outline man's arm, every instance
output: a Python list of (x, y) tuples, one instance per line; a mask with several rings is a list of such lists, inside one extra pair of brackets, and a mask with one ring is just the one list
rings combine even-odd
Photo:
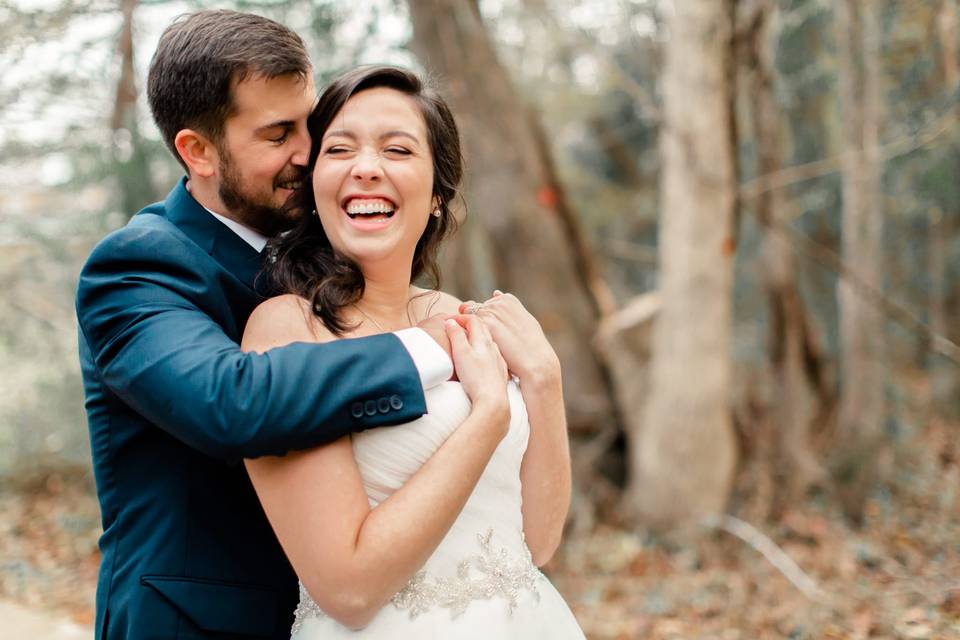
[(420, 376), (399, 338), (390, 334), (326, 344), (294, 344), (262, 354), (245, 353), (201, 307), (199, 297), (217, 295), (199, 275), (182, 266), (187, 257), (158, 244), (157, 234), (144, 233), (120, 242), (104, 242), (94, 252), (81, 274), (77, 297), (77, 310), (82, 340), (86, 342), (104, 384), (141, 415), (194, 448), (217, 458), (234, 460), (311, 447), (366, 428), (406, 422), (421, 416), (426, 410)]
[(450, 379), (454, 373), (451, 350), (451, 345), (444, 328), (444, 322), (451, 314), (437, 314), (423, 320), (414, 327), (393, 332), (401, 341), (413, 360), (420, 375), (423, 388), (427, 389)]

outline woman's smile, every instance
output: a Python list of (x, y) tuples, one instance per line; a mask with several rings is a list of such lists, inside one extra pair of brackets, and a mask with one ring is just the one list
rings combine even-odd
[(378, 196), (350, 196), (344, 200), (343, 209), (353, 227), (361, 231), (375, 231), (385, 228), (392, 220), (397, 210), (397, 206), (389, 199)]
[(329, 241), (336, 250), (356, 261), (369, 278), (369, 270), (374, 264), (381, 273), (404, 277), (433, 208), (433, 166), (424, 119), (415, 103), (401, 92), (388, 88), (374, 88), (354, 95), (333, 119), (332, 125), (324, 135), (313, 173), (313, 184), (317, 211)]

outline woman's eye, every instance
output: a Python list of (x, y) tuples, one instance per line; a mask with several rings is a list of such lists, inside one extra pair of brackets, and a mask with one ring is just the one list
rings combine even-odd
[(386, 150), (387, 154), (388, 153), (407, 156), (411, 155), (411, 151), (403, 147), (390, 146)]
[(333, 155), (345, 153), (349, 150), (345, 147), (341, 146), (333, 146), (328, 148), (324, 154)]

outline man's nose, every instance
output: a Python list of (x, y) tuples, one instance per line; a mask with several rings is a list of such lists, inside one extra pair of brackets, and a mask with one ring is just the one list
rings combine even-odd
[(307, 132), (296, 134), (291, 142), (295, 145), (290, 159), (290, 163), (295, 166), (304, 167), (308, 166), (311, 146), (311, 138)]
[(382, 175), (381, 159), (378, 153), (370, 151), (361, 151), (356, 157), (351, 171), (351, 175), (355, 180), (363, 181), (378, 180)]

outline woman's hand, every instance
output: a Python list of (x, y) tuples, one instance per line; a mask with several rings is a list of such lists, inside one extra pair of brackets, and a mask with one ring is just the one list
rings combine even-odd
[(445, 321), (445, 327), (450, 340), (452, 356), (457, 376), (470, 400), (475, 410), (492, 412), (493, 421), (503, 428), (505, 434), (509, 424), (509, 403), (506, 390), (507, 366), (489, 331), (482, 321), (474, 316), (458, 316)]
[(500, 351), (510, 371), (519, 377), (521, 382), (528, 381), (539, 383), (559, 378), (560, 372), (559, 360), (535, 317), (528, 312), (516, 296), (495, 291), (493, 297), (480, 305), (471, 301), (464, 302), (460, 307), (461, 313), (473, 313), (489, 331)]
[[(506, 367), (488, 331), (478, 319), (455, 316), (463, 325), (445, 326), (444, 333), (450, 337), (454, 362), (463, 377), (463, 386), (473, 402), (470, 414), (408, 480), (375, 508), (371, 508), (349, 436), (313, 449), (292, 452), (280, 457), (267, 456), (244, 460), (249, 476), (280, 543), (306, 589), (321, 608), (339, 622), (353, 628), (364, 627), (423, 566), (452, 527), (509, 428), (510, 412), (506, 388)], [(297, 341), (335, 340), (334, 334), (314, 335), (309, 315), (302, 313), (301, 303), (294, 298), (291, 304), (264, 303), (261, 320), (268, 331), (247, 347), (262, 351)], [(301, 332), (287, 336), (287, 327), (305, 323)]]

